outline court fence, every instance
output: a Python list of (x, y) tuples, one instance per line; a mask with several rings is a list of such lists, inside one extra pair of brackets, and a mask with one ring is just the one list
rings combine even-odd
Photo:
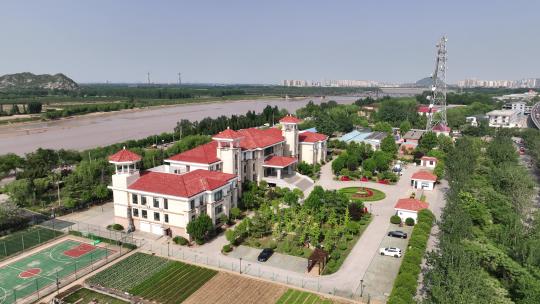
[(42, 298), (55, 292), (58, 293), (61, 288), (68, 285), (82, 277), (126, 254), (141, 244), (141, 240), (134, 239), (133, 237), (123, 232), (116, 231), (112, 231), (88, 224), (74, 223), (73, 224), (58, 231), (59, 235), (73, 234), (87, 238), (91, 240), (101, 248), (106, 249), (105, 256), (95, 256), (93, 251), (88, 252), (90, 261), (85, 263), (80, 262), (76, 260), (72, 262), (62, 265), (62, 270), (58, 269), (53, 273), (49, 273), (47, 278), (38, 274), (35, 279), (30, 280), (26, 283), (18, 286), (10, 290), (4, 290), (4, 297), (0, 296), (0, 303), (5, 304), (23, 304), (36, 302)]
[(0, 241), (0, 261), (27, 251), (35, 247), (51, 241), (64, 235), (64, 232), (56, 229), (52, 229), (37, 225), (11, 234), (1, 238)]

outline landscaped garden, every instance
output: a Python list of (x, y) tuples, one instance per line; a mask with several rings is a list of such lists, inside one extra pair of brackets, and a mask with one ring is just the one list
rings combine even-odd
[(226, 246), (223, 251), (228, 252), (233, 247), (241, 244), (258, 248), (272, 248), (281, 253), (308, 258), (315, 248), (321, 248), (329, 254), (329, 260), (323, 273), (328, 274), (337, 271), (360, 236), (371, 220), (370, 214), (366, 213), (363, 203), (359, 201), (350, 202), (346, 194), (336, 191), (326, 191), (317, 185), (301, 205), (298, 194), (287, 189), (275, 188), (269, 188), (264, 182), (259, 185), (251, 183), (244, 186), (245, 192), (240, 203), (246, 208), (254, 210), (254, 216), (246, 218), (233, 229), (227, 230), (226, 235), (227, 239), (231, 244)]
[(90, 278), (87, 283), (119, 291), (125, 292), (129, 294), (141, 297), (149, 301), (153, 301), (161, 303), (180, 303), (186, 299), (217, 273), (213, 270), (166, 259), (141, 253), (135, 253), (135, 254)]
[(386, 197), (385, 193), (379, 190), (371, 188), (365, 187), (346, 187), (348, 188), (343, 188), (338, 191), (344, 193), (350, 199), (354, 201), (378, 201), (383, 199)]

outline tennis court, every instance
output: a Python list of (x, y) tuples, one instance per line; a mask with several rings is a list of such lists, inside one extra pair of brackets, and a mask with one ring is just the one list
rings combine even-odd
[(19, 299), (25, 298), (37, 291), (50, 286), (56, 286), (58, 280), (80, 271), (90, 265), (105, 258), (113, 253), (111, 250), (103, 248), (84, 242), (68, 239), (23, 258), (15, 261), (0, 268), (0, 304), (7, 304), (14, 303)]

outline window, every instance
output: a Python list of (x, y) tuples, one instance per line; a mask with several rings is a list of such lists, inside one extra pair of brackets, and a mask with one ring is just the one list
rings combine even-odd
[(214, 201), (218, 201), (222, 199), (223, 195), (223, 191), (221, 190), (220, 190), (214, 193)]
[(168, 209), (168, 199), (164, 198), (163, 201), (163, 207), (164, 209)]
[(135, 208), (133, 208), (132, 211), (133, 216), (135, 217), (139, 217), (139, 210)]
[(264, 150), (264, 156), (267, 156), (273, 153), (274, 153), (274, 147), (272, 146), (270, 147), (269, 147), (265, 149)]
[(153, 207), (155, 208), (159, 208), (159, 199), (157, 198), (153, 198)]
[(190, 210), (193, 210), (195, 207), (195, 200), (190, 200)]
[(154, 220), (156, 221), (160, 221), (160, 213), (156, 212), (154, 212)]
[(132, 194), (132, 203), (134, 204), (138, 204), (138, 196), (136, 194)]
[(146, 205), (147, 204), (147, 200), (145, 196), (141, 196), (141, 203), (142, 205)]
[(217, 215), (222, 213), (223, 211), (223, 206), (221, 205), (217, 206), (215, 208), (215, 214)]
[(165, 223), (169, 223), (169, 218), (168, 214), (164, 214), (164, 221)]
[(147, 219), (147, 210), (141, 210), (142, 218)]

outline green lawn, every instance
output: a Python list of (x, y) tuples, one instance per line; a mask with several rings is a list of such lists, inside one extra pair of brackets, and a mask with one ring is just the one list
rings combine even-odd
[(0, 260), (7, 257), (14, 255), (57, 237), (63, 235), (63, 233), (58, 231), (46, 228), (40, 227), (34, 227), (27, 229), (10, 234), (4, 237), (0, 238)]
[(147, 300), (166, 304), (181, 303), (215, 275), (217, 271), (175, 261), (170, 263), (164, 268), (146, 280), (129, 291), (132, 294), (140, 296)]
[(71, 294), (63, 298), (64, 301), (70, 304), (74, 303), (80, 300), (80, 304), (85, 304), (90, 302), (93, 300), (97, 300), (98, 303), (119, 304), (126, 304), (130, 302), (124, 301), (117, 298), (100, 293), (86, 288), (82, 288)]
[[(385, 193), (379, 190), (371, 188), (365, 187), (348, 187), (340, 189), (338, 191), (347, 195), (351, 200), (356, 201), (360, 201), (365, 202), (370, 201), (378, 201), (383, 199), (386, 197)], [(373, 195), (369, 197), (355, 197), (353, 196), (359, 192), (360, 191), (364, 191), (360, 189), (363, 189), (368, 190), (373, 192)]]
[(275, 304), (332, 304), (333, 302), (329, 299), (325, 299), (315, 294), (298, 290), (292, 289), (288, 289), (278, 300)]

